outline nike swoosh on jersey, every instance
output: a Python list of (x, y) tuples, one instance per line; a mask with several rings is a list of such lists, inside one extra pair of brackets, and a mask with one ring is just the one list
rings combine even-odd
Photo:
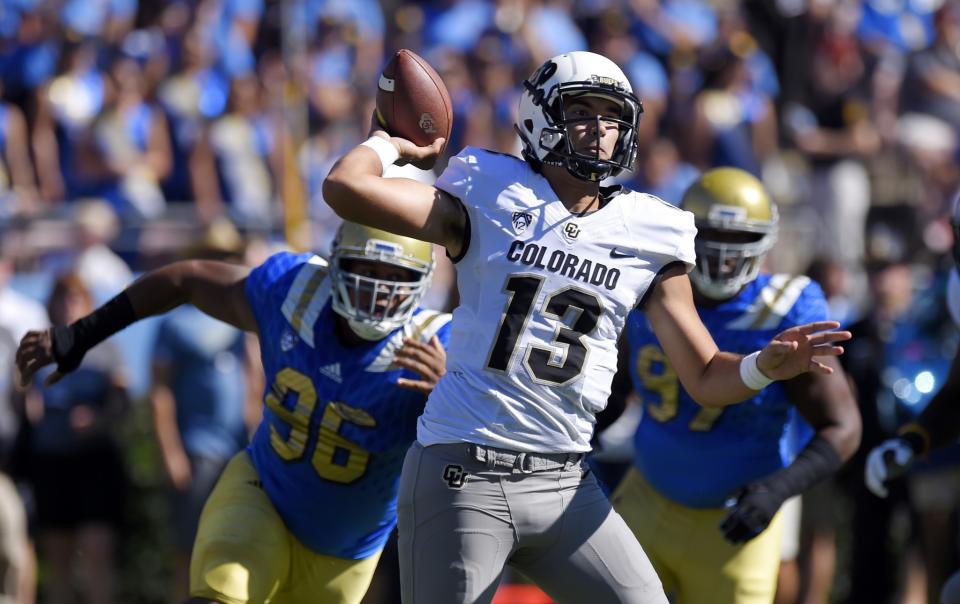
[(613, 248), (610, 252), (610, 258), (627, 258), (634, 257), (636, 254), (626, 252), (622, 252), (617, 248)]

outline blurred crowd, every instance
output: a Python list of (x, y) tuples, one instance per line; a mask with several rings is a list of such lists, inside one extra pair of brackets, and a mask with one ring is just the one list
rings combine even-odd
[[(13, 251), (28, 268), (45, 268), (49, 256), (82, 246), (79, 235), (62, 226), (86, 200), (107, 203), (120, 222), (111, 246), (138, 270), (155, 252), (186, 243), (175, 225), (202, 225), (226, 216), (248, 234), (286, 241), (298, 249), (327, 249), (336, 221), (322, 200), (320, 184), (334, 159), (366, 136), (379, 71), (392, 50), (408, 46), (426, 57), (441, 73), (453, 98), (455, 125), (450, 150), (469, 144), (515, 153), (514, 117), (521, 80), (546, 58), (564, 51), (589, 49), (607, 55), (623, 66), (644, 104), (639, 163), (628, 184), (674, 202), (700, 171), (715, 165), (735, 165), (761, 176), (780, 205), (788, 244), (779, 246), (775, 265), (797, 271), (824, 257), (860, 281), (867, 257), (900, 245), (903, 254), (934, 258), (944, 252), (950, 240), (942, 215), (958, 179), (957, 155), (960, 120), (960, 10), (949, 0), (712, 0), (438, 0), (410, 3), (397, 0), (179, 0), (161, 3), (130, 0), (5, 0), (0, 11), (0, 225), (21, 234)], [(874, 208), (908, 205), (914, 220), (873, 242)], [(850, 312), (862, 311), (865, 300), (854, 295)]]
[[(958, 340), (942, 302), (952, 237), (946, 215), (960, 176), (960, 3), (952, 0), (268, 0), (0, 0), (0, 358), (26, 329), (64, 320), (117, 292), (137, 273), (172, 259), (213, 254), (257, 262), (272, 245), (325, 252), (339, 223), (322, 199), (321, 182), (335, 159), (367, 136), (379, 72), (393, 50), (411, 47), (438, 69), (451, 93), (455, 120), (450, 151), (469, 144), (515, 154), (519, 149), (513, 126), (521, 81), (546, 58), (572, 49), (605, 53), (624, 68), (643, 104), (638, 165), (622, 182), (675, 203), (701, 171), (719, 165), (738, 166), (762, 178), (781, 210), (780, 240), (770, 257), (770, 269), (807, 273), (821, 281), (836, 319), (857, 327), (862, 343), (851, 349), (848, 369), (860, 389), (866, 451), (922, 407), (942, 380)], [(169, 503), (179, 556), (190, 539), (189, 513), (243, 429), (248, 388), (237, 389), (203, 421), (232, 409), (234, 433), (180, 438), (187, 427), (170, 410), (191, 388), (177, 383), (175, 372), (187, 349), (207, 360), (211, 374), (186, 376), (211, 388), (232, 371), (249, 374), (247, 343), (187, 315), (119, 339), (120, 357), (103, 352), (83, 382), (19, 403), (4, 375), (0, 387), (11, 405), (0, 405), (0, 458), (26, 448), (35, 464), (20, 482), (31, 489), (46, 601), (69, 602), (70, 554), (78, 539), (109, 578), (125, 482), (122, 450), (104, 427), (131, 413), (119, 369), (128, 366), (134, 399), (151, 399), (160, 460), (172, 490), (186, 495)], [(807, 498), (801, 561), (804, 601), (923, 602), (957, 563), (958, 454), (950, 452), (926, 465), (882, 506), (861, 487), (862, 460), (854, 459), (846, 475)], [(84, 486), (50, 477), (83, 477), (86, 463), (113, 470), (95, 478), (105, 489), (82, 510), (61, 510), (64, 493)], [(449, 307), (451, 271), (447, 264), (427, 305)], [(93, 602), (117, 601), (111, 579), (82, 585)], [(6, 408), (23, 410), (24, 432)]]

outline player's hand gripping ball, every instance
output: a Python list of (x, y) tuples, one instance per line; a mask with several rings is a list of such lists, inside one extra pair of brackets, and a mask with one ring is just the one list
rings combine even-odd
[(375, 118), (379, 126), (392, 136), (404, 138), (421, 147), (428, 146), (440, 137), (449, 142), (453, 119), (452, 104), (448, 90), (437, 72), (421, 57), (406, 48), (395, 53), (384, 69), (378, 83)]

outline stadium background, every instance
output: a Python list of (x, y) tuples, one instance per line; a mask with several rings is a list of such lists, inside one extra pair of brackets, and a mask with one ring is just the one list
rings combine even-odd
[[(639, 167), (624, 183), (676, 203), (685, 186), (703, 170), (716, 165), (735, 165), (761, 176), (781, 208), (781, 235), (769, 263), (772, 270), (808, 272), (824, 285), (834, 316), (848, 325), (883, 309), (909, 328), (895, 346), (905, 354), (883, 361), (885, 397), (860, 402), (865, 415), (877, 416), (877, 431), (865, 434), (865, 447), (921, 408), (942, 378), (957, 338), (948, 330), (941, 298), (952, 238), (946, 216), (960, 177), (960, 9), (948, 0), (439, 0), (424, 2), (357, 0), (0, 0), (0, 227), (5, 286), (44, 303), (55, 275), (76, 267), (102, 302), (135, 274), (182, 256), (197, 241), (242, 252), (253, 264), (280, 247), (325, 252), (338, 223), (322, 199), (320, 185), (333, 160), (366, 136), (378, 74), (390, 51), (407, 46), (427, 58), (444, 78), (454, 102), (455, 127), (449, 150), (468, 144), (514, 153), (518, 150), (512, 127), (520, 81), (546, 58), (568, 50), (594, 50), (622, 64), (644, 106)], [(117, 426), (133, 488), (118, 556), (123, 602), (162, 602), (170, 566), (165, 540), (163, 481), (144, 397), (156, 322), (146, 321), (118, 337), (137, 402)], [(836, 530), (839, 551), (833, 600), (851, 598), (849, 516), (856, 513), (857, 498), (842, 498), (811, 524)], [(916, 572), (908, 551), (922, 551), (921, 511), (905, 495), (890, 530), (890, 551)], [(444, 264), (427, 305), (449, 307), (452, 271)], [(955, 562), (955, 529), (950, 527), (944, 549), (930, 550), (939, 565)], [(893, 285), (876, 277), (893, 266), (907, 268)], [(828, 498), (858, 477), (852, 469)], [(952, 471), (950, 456), (931, 472)], [(933, 383), (913, 379), (925, 371), (933, 375)]]

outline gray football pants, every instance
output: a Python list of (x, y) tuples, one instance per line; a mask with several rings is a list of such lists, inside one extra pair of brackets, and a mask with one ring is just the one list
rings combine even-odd
[(399, 551), (403, 604), (467, 604), (491, 602), (505, 564), (509, 564), (536, 583), (560, 604), (668, 604), (659, 579), (632, 532), (613, 509), (592, 475), (585, 475), (578, 460), (560, 461), (531, 456), (509, 465), (517, 454), (468, 444), (435, 445), (426, 448), (415, 442), (405, 457), (399, 494)]

